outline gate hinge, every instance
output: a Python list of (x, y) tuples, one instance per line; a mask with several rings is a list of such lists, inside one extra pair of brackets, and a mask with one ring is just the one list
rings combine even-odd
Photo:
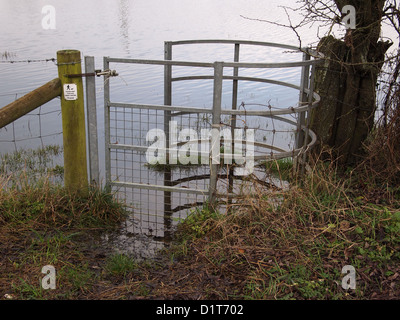
[(106, 76), (112, 77), (114, 76), (118, 76), (118, 73), (114, 70), (113, 70), (108, 69), (103, 71), (99, 70), (95, 70), (95, 72), (93, 73), (87, 73), (73, 74), (67, 75), (65, 76), (69, 78), (84, 77), (95, 76), (99, 77), (103, 75)]

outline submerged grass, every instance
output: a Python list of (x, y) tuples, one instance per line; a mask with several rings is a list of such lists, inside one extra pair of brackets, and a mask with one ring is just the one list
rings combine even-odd
[(63, 179), (64, 169), (62, 165), (62, 155), (63, 151), (61, 146), (57, 145), (48, 145), (46, 146), (34, 149), (20, 149), (13, 152), (0, 155), (0, 173), (3, 178), (7, 178), (7, 187), (18, 188), (22, 183), (29, 184), (34, 184), (43, 179), (43, 178), (48, 179), (56, 183), (60, 183)]

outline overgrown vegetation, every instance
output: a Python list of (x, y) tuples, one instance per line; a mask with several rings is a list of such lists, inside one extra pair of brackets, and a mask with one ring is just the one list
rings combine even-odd
[[(303, 179), (287, 191), (274, 194), (284, 199), (277, 205), (270, 196), (260, 193), (257, 197), (245, 199), (240, 206), (234, 205), (228, 216), (203, 210), (199, 211), (180, 225), (181, 246), (177, 247), (175, 253), (179, 253), (183, 262), (176, 263), (173, 268), (178, 273), (177, 268), (190, 265), (187, 283), (191, 285), (190, 297), (195, 299), (206, 293), (208, 298), (269, 299), (346, 299), (395, 298), (399, 296), (400, 228), (400, 186), (377, 185), (369, 172), (354, 171), (340, 172), (333, 162), (324, 163), (317, 160)], [(345, 265), (355, 266), (357, 273), (357, 290), (344, 290), (340, 284), (344, 275), (340, 272)], [(163, 290), (180, 291), (170, 287)], [(195, 278), (200, 280), (193, 284)]]

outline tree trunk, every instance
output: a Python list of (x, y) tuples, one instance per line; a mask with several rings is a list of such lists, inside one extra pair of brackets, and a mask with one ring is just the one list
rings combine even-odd
[[(358, 161), (363, 152), (363, 143), (373, 127), (376, 108), (376, 85), (378, 76), (382, 67), (385, 54), (391, 43), (379, 41), (380, 25), (384, 1), (377, 0), (363, 1), (361, 6), (359, 1), (346, 1), (346, 3), (355, 6), (357, 14), (357, 28), (353, 30), (348, 30), (343, 41), (332, 36), (322, 38), (319, 44), (319, 51), (325, 55), (325, 62), (316, 68), (315, 90), (321, 95), (321, 103), (311, 114), (311, 129), (315, 131), (321, 145), (327, 145), (333, 148), (340, 163), (344, 165), (351, 165)], [(336, 1), (338, 8), (342, 8), (340, 1)]]

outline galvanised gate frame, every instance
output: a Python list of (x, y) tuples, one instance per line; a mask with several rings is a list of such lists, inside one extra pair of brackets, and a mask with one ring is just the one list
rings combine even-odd
[[(121, 179), (117, 173), (113, 175), (112, 160), (112, 152), (135, 152), (142, 155), (148, 150), (148, 145), (143, 143), (137, 144), (111, 141), (111, 130), (118, 130), (111, 127), (112, 116), (113, 112), (139, 112), (137, 121), (141, 121), (140, 110), (148, 112), (146, 118), (150, 123), (152, 118), (160, 119), (159, 125), (165, 132), (167, 138), (166, 151), (177, 147), (169, 142), (169, 122), (180, 117), (188, 117), (195, 115), (204, 115), (211, 116), (211, 123), (208, 127), (220, 130), (221, 116), (226, 114), (231, 118), (230, 128), (237, 128), (236, 118), (243, 115), (269, 118), (285, 122), (297, 128), (295, 146), (294, 150), (285, 150), (266, 144), (262, 141), (255, 141), (253, 146), (272, 151), (254, 155), (254, 160), (270, 160), (291, 157), (296, 160), (302, 159), (308, 149), (312, 147), (316, 141), (316, 135), (308, 128), (308, 113), (319, 104), (320, 98), (313, 90), (314, 66), (321, 61), (318, 53), (309, 49), (300, 49), (293, 46), (271, 43), (249, 41), (227, 40), (192, 40), (188, 41), (165, 42), (165, 60), (124, 59), (104, 57), (104, 70), (108, 70), (111, 63), (126, 64), (159, 65), (164, 67), (164, 105), (128, 103), (118, 103), (110, 100), (110, 89), (109, 78), (105, 75), (104, 96), (105, 118), (105, 148), (106, 182), (110, 187), (155, 190), (164, 193), (164, 215), (172, 214), (171, 201), (171, 193), (181, 193), (205, 196), (212, 201), (218, 196), (217, 185), (219, 165), (213, 162), (211, 156), (209, 171), (204, 173), (199, 178), (209, 176), (209, 185), (204, 188), (179, 186), (180, 181), (187, 181), (186, 177), (173, 181), (170, 168), (163, 171), (163, 183), (152, 183), (131, 179)], [(238, 85), (239, 81), (249, 81), (273, 84), (288, 87), (299, 91), (299, 102), (297, 107), (275, 110), (255, 110), (249, 111), (237, 109)], [(213, 79), (213, 104), (211, 109), (172, 105), (172, 83), (179, 81), (201, 80), (203, 79)], [(218, 61), (213, 63), (204, 62), (172, 61), (172, 50), (174, 46), (196, 44), (211, 44), (230, 44), (234, 46), (233, 62), (222, 62)], [(302, 61), (281, 63), (253, 63), (239, 62), (240, 45), (249, 45), (281, 48), (304, 53)], [(298, 86), (285, 82), (269, 79), (239, 76), (240, 68), (255, 68), (259, 69), (278, 68), (292, 68), (301, 67), (301, 82)], [(213, 68), (213, 75), (174, 77), (172, 72), (174, 66), (181, 66), (201, 68)], [(222, 109), (222, 85), (225, 80), (232, 80), (232, 109)], [(297, 115), (297, 122), (281, 117), (288, 114)], [(228, 68), (233, 69), (233, 75), (224, 75), (224, 70)], [(189, 125), (191, 121), (189, 117), (184, 123)], [(131, 114), (133, 120), (136, 115)], [(117, 172), (119, 168), (113, 168)]]

